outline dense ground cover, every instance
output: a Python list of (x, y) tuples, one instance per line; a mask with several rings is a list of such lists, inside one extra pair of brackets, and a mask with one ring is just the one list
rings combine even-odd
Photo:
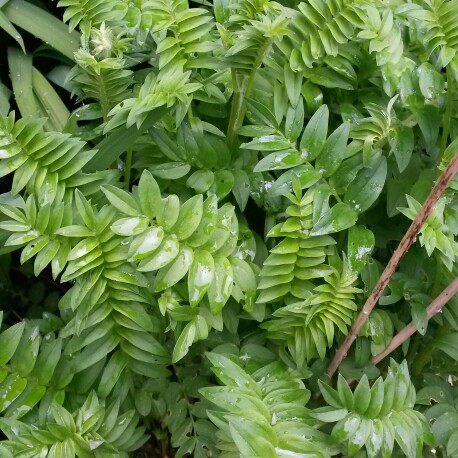
[(2, 318), (0, 341), (0, 457), (72, 457), (183, 456), (232, 458), (319, 457), (458, 456), (457, 364), (458, 358), (457, 242), (458, 226), (457, 171), (458, 0), (326, 1), (208, 0), (61, 0), (57, 3), (0, 0), (0, 282)]

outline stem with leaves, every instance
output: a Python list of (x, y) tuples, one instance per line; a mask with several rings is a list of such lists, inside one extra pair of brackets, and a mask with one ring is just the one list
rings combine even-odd
[(452, 113), (453, 95), (453, 80), (454, 78), (451, 70), (449, 65), (446, 69), (447, 85), (447, 94), (446, 109), (444, 115), (443, 127), (441, 141), (440, 153), (442, 155), (446, 148), (449, 135), (450, 124), (451, 120)]
[[(401, 345), (417, 331), (416, 325), (412, 322), (411, 322), (406, 326), (394, 337), (386, 348), (380, 353), (372, 358), (372, 363), (377, 364)], [(444, 306), (458, 291), (458, 278), (457, 276), (442, 293), (433, 300), (426, 310), (428, 319), (429, 319), (441, 311)]]
[(415, 241), (423, 225), (433, 210), (437, 202), (446, 189), (448, 184), (458, 171), (458, 151), (439, 178), (422, 207), (398, 246), (358, 316), (349, 333), (343, 343), (337, 351), (327, 371), (328, 378), (331, 378), (338, 368), (342, 361), (346, 356), (352, 344), (358, 335), (361, 328), (368, 318), (394, 273), (403, 256)]
[(228, 143), (230, 147), (234, 147), (237, 139), (237, 132), (242, 125), (246, 111), (246, 99), (250, 96), (254, 83), (254, 81), (257, 71), (262, 64), (263, 60), (273, 43), (273, 38), (268, 38), (261, 48), (252, 68), (249, 77), (238, 80), (237, 75), (233, 78), (234, 90), (234, 96), (232, 104), (227, 134)]

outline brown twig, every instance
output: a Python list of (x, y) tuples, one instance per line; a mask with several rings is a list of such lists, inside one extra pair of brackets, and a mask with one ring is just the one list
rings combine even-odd
[(450, 181), (458, 171), (458, 151), (439, 178), (425, 202), (395, 251), (369, 297), (363, 307), (346, 338), (343, 343), (337, 351), (327, 371), (328, 378), (331, 378), (338, 368), (343, 359), (345, 358), (352, 344), (356, 338), (361, 328), (368, 318), (395, 271), (400, 261), (409, 248), (415, 241), (418, 234), (426, 220), (433, 210), (439, 198), (441, 197)]
[[(417, 328), (413, 322), (411, 322), (406, 326), (393, 338), (385, 349), (380, 353), (372, 358), (372, 363), (377, 364), (401, 345), (416, 332)], [(442, 291), (431, 303), (427, 308), (427, 315), (429, 319), (441, 311), (444, 306), (458, 291), (458, 276), (449, 284), (447, 288)]]

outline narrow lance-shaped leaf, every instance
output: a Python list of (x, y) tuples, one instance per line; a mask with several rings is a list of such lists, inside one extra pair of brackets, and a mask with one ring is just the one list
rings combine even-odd
[(190, 305), (194, 307), (200, 302), (210, 286), (213, 280), (215, 273), (215, 265), (213, 257), (208, 251), (202, 250), (196, 250), (193, 262), (189, 271), (188, 280), (189, 299)]
[(328, 128), (329, 110), (327, 105), (322, 105), (314, 114), (307, 124), (301, 139), (300, 146), (301, 153), (309, 162), (317, 158), (321, 152), (325, 144)]
[(80, 44), (79, 35), (76, 31), (69, 32), (68, 27), (61, 21), (48, 12), (41, 8), (23, 0), (9, 0), (2, 10), (6, 17), (14, 24), (39, 38), (53, 47), (69, 59), (73, 60), (74, 54), (78, 49)]
[(8, 19), (2, 11), (0, 11), (0, 28), (2, 29), (12, 37), (20, 45), (22, 50), (24, 53), (26, 52), (22, 36), (19, 33), (13, 25)]
[(230, 296), (233, 286), (233, 279), (234, 281), (232, 266), (229, 260), (222, 256), (215, 256), (215, 270), (213, 280), (208, 290), (208, 295), (211, 311), (215, 314), (219, 313), (228, 300)]
[(196, 317), (185, 326), (185, 327), (178, 338), (174, 348), (172, 358), (172, 362), (174, 363), (178, 361), (184, 357), (188, 352), (190, 347), (194, 341), (196, 330)]
[(149, 171), (145, 170), (142, 174), (139, 183), (138, 188), (138, 192), (140, 203), (141, 208), (144, 215), (151, 219), (154, 218), (159, 211), (161, 203), (161, 193), (158, 184)]
[(162, 291), (174, 285), (184, 277), (188, 271), (193, 261), (194, 256), (193, 252), (190, 248), (183, 246), (174, 261), (159, 271), (156, 277), (155, 284), (155, 291)]
[(382, 157), (372, 159), (368, 165), (359, 172), (355, 180), (350, 184), (344, 197), (344, 200), (356, 211), (360, 213), (366, 211), (377, 199), (381, 193), (385, 183), (387, 172), (387, 162), (385, 156), (380, 156)]
[(23, 53), (22, 51), (16, 48), (8, 48), (8, 63), (11, 75), (15, 99), (21, 114), (23, 117), (44, 118), (46, 115), (39, 105), (33, 92), (33, 87), (32, 78), (33, 72), (32, 61), (32, 57)]
[(47, 80), (36, 68), (32, 68), (32, 77), (33, 91), (36, 97), (43, 108), (45, 113), (48, 118), (48, 122), (52, 125), (53, 130), (60, 132), (63, 131), (66, 124), (70, 116), (70, 113), (61, 99), (50, 83)]
[(361, 226), (352, 226), (348, 232), (348, 243), (347, 256), (351, 269), (355, 272), (360, 272), (365, 265), (367, 256), (370, 254), (375, 244), (375, 238), (373, 232), (366, 228)]
[(331, 134), (326, 141), (321, 152), (317, 158), (315, 164), (315, 168), (325, 177), (330, 177), (339, 167), (345, 156), (350, 127), (348, 123), (344, 123)]

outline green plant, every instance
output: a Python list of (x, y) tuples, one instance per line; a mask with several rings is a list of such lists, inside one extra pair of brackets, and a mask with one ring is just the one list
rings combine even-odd
[[(198, 457), (458, 456), (454, 386), (458, 379), (458, 303), (456, 298), (458, 214), (457, 148), (458, 4), (455, 0), (352, 0), (259, 1), (65, 0), (49, 5), (21, 0), (0, 0), (0, 37), (4, 51), (0, 89), (0, 289), (4, 296), (0, 341), (0, 455), (7, 457), (120, 457), (142, 452), (155, 456)], [(331, 376), (340, 369), (335, 388)]]

